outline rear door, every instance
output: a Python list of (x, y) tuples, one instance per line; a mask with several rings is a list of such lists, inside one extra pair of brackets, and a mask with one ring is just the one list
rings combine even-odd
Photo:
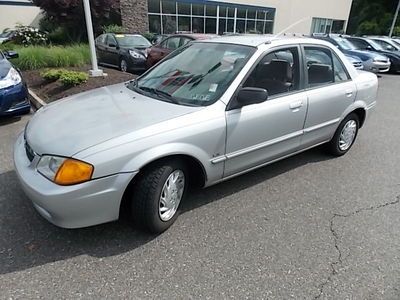
[(307, 116), (304, 128), (304, 135), (302, 141), (302, 147), (306, 148), (313, 145), (327, 141), (331, 139), (345, 111), (354, 101), (356, 94), (356, 88), (344, 65), (336, 54), (327, 47), (321, 46), (310, 46), (303, 46), (303, 51), (305, 60), (304, 62), (307, 67), (306, 78), (307, 94), (309, 102)]

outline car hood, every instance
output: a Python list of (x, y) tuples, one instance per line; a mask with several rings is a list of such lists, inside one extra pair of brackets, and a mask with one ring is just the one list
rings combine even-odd
[(161, 101), (141, 95), (128, 89), (124, 84), (117, 84), (83, 93), (49, 104), (38, 111), (31, 119), (26, 128), (25, 136), (32, 149), (39, 154), (51, 154), (63, 156), (71, 156), (83, 150), (106, 141), (164, 121), (203, 109), (199, 107), (193, 107), (178, 105)]
[(383, 55), (375, 52), (370, 51), (356, 50), (350, 50), (346, 51), (347, 54), (358, 57), (363, 61), (365, 61), (371, 59), (377, 59), (384, 60), (388, 59)]

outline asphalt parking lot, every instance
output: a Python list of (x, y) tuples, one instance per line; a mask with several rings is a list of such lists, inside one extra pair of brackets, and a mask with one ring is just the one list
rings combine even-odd
[(198, 191), (184, 205), (180, 218), (168, 231), (159, 236), (149, 236), (138, 231), (123, 221), (77, 230), (60, 229), (48, 223), (37, 214), (19, 187), (13, 167), (12, 158), (13, 141), (31, 116), (0, 120), (0, 298), (63, 298), (198, 299), (202, 298), (217, 299), (400, 299), (400, 76), (384, 75), (380, 80), (378, 106), (361, 131), (353, 148), (346, 156), (339, 158), (328, 157), (318, 148), (207, 189)]

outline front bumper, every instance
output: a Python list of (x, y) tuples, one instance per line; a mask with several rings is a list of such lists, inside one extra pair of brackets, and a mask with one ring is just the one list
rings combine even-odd
[(391, 66), (390, 60), (389, 62), (377, 61), (373, 61), (371, 58), (370, 60), (363, 62), (364, 68), (365, 71), (369, 71), (375, 73), (384, 73), (389, 71)]
[(80, 184), (68, 186), (61, 186), (54, 183), (47, 179), (37, 172), (36, 167), (38, 161), (40, 157), (36, 155), (32, 161), (28, 159), (25, 148), (25, 140), (22, 133), (16, 141), (14, 149), (14, 159), (15, 169), (23, 190), (31, 200), (37, 211), (46, 219), (50, 222), (58, 226), (66, 228), (77, 228), (90, 226), (112, 221), (118, 219), (121, 200), (125, 190), (129, 183), (136, 173), (126, 173), (113, 175), (93, 180)]
[(128, 65), (128, 69), (132, 71), (143, 71), (147, 69), (147, 62), (146, 58), (134, 58), (131, 56), (130, 55), (127, 61)]
[(2, 89), (0, 89), (0, 116), (9, 115), (13, 115), (27, 113), (30, 111), (30, 103), (28, 99), (28, 94), (27, 89), (24, 83), (20, 83), (14, 86)]

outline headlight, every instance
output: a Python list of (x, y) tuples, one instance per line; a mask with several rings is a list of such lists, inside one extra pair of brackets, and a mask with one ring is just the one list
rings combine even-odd
[(137, 53), (139, 52), (133, 50), (129, 50), (129, 54), (134, 58), (144, 58), (144, 57), (141, 53)]
[(18, 84), (22, 81), (21, 77), (17, 71), (12, 67), (9, 70), (8, 74), (2, 79), (0, 79), (0, 89), (1, 89), (13, 86)]
[(37, 166), (38, 172), (50, 180), (57, 184), (62, 185), (71, 185), (75, 184), (82, 183), (91, 179), (93, 172), (94, 168), (92, 165), (82, 161), (70, 158), (66, 158), (46, 155), (42, 156)]

